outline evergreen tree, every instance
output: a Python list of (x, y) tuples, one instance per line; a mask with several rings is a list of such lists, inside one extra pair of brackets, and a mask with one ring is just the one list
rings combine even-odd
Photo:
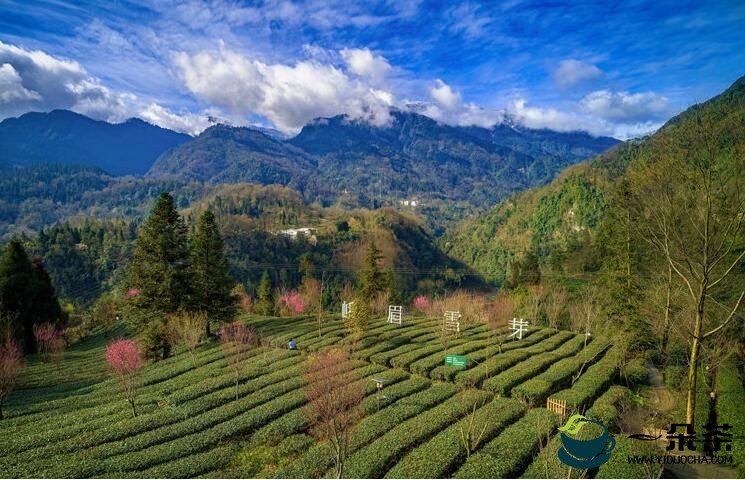
[(269, 316), (274, 314), (275, 302), (273, 289), (268, 271), (265, 270), (262, 276), (257, 292), (257, 298), (256, 312), (259, 314)]
[(34, 324), (41, 324), (47, 322), (60, 326), (66, 322), (67, 316), (59, 304), (51, 279), (40, 258), (36, 257), (32, 260), (32, 281), (30, 311), (30, 324), (32, 330)]
[(149, 217), (142, 226), (135, 244), (132, 262), (128, 272), (127, 287), (137, 293), (131, 297), (131, 305), (139, 311), (130, 316), (134, 329), (139, 332), (144, 327), (142, 318), (154, 318), (143, 313), (162, 313), (173, 312), (188, 305), (191, 290), (189, 280), (189, 255), (185, 225), (175, 208), (172, 196), (164, 191), (159, 197)]
[(3, 255), (0, 259), (0, 312), (3, 318), (10, 321), (10, 327), (16, 336), (22, 339), (23, 350), (28, 353), (32, 353), (35, 349), (35, 340), (31, 326), (31, 306), (33, 290), (33, 276), (31, 263), (19, 239), (13, 237), (7, 245)]
[(384, 277), (378, 266), (378, 262), (382, 257), (381, 252), (377, 247), (373, 239), (368, 246), (365, 259), (365, 266), (360, 281), (358, 297), (369, 303), (377, 293), (384, 290), (385, 286)]
[(538, 259), (534, 252), (530, 251), (526, 253), (526, 255), (521, 263), (520, 274), (520, 278), (519, 283), (522, 285), (535, 285), (541, 282), (541, 273)]
[(206, 334), (210, 335), (210, 320), (214, 318), (223, 321), (229, 321), (236, 313), (236, 300), (232, 293), (234, 282), (228, 274), (229, 266), (224, 250), (224, 245), (213, 213), (208, 210), (200, 217), (191, 247), (191, 264), (193, 293), (192, 308), (207, 313)]
[(34, 325), (48, 322), (54, 324), (59, 324), (65, 321), (66, 317), (57, 300), (51, 280), (40, 259), (36, 258), (31, 262), (19, 239), (12, 239), (8, 244), (0, 261), (0, 313), (3, 318), (10, 321), (10, 327), (16, 336), (22, 340), (23, 349), (27, 354), (36, 351), (36, 340), (33, 333)]

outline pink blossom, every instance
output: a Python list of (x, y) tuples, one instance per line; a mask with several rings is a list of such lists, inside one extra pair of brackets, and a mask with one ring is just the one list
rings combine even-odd
[(423, 310), (427, 309), (430, 305), (430, 301), (429, 300), (426, 296), (420, 295), (415, 298), (413, 304), (414, 302), (414, 307), (418, 310)]
[(299, 314), (304, 312), (305, 308), (305, 304), (304, 300), (298, 291), (293, 291), (288, 294), (281, 295), (281, 299), (290, 310), (295, 313)]
[(106, 349), (105, 357), (109, 365), (117, 376), (125, 376), (130, 375), (138, 371), (143, 365), (142, 353), (140, 348), (133, 340), (118, 340), (109, 344)]
[(52, 324), (48, 323), (41, 324), (33, 324), (33, 333), (36, 339), (38, 344), (42, 345), (48, 345), (61, 334)]
[(141, 289), (137, 288), (132, 288), (134, 289), (131, 289), (126, 292), (126, 296), (130, 298), (138, 295), (141, 293)]

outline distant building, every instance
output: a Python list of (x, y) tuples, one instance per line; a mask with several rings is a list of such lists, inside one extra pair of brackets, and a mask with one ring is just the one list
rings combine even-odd
[(290, 237), (290, 238), (294, 239), (301, 235), (309, 238), (313, 235), (314, 229), (307, 227), (301, 227), (303, 228), (287, 229), (279, 231), (279, 234)]
[(404, 206), (416, 207), (420, 204), (419, 203), (417, 200), (413, 199), (403, 199), (405, 200), (400, 200), (400, 204)]

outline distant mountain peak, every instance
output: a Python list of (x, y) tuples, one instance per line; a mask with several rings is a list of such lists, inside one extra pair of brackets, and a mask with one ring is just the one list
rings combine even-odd
[(94, 119), (72, 111), (58, 109), (47, 112), (29, 112), (16, 118), (9, 118), (0, 122), (0, 151), (4, 152), (1, 160), (12, 166), (22, 166), (49, 163), (98, 167), (113, 175), (144, 174), (162, 153), (189, 140), (190, 136), (159, 127), (137, 118), (132, 118), (120, 123), (111, 123)]

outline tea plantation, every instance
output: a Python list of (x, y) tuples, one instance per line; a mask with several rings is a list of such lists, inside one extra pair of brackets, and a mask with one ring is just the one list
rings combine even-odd
[[(325, 318), (320, 330), (312, 317), (252, 318), (247, 320), (261, 334), (262, 346), (253, 349), (243, 368), (237, 401), (233, 375), (216, 340), (205, 341), (193, 355), (183, 351), (164, 361), (148, 364), (140, 378), (137, 417), (133, 417), (115, 382), (108, 377), (103, 353), (106, 343), (117, 335), (97, 335), (69, 349), (60, 367), (32, 359), (24, 373), (22, 384), (7, 400), (6, 418), (0, 422), (0, 477), (252, 477), (302, 478), (332, 476), (332, 462), (326, 446), (308, 435), (304, 362), (310, 353), (345, 342), (345, 329), (339, 317)], [(569, 469), (549, 458), (559, 439), (552, 436), (562, 419), (544, 408), (548, 397), (565, 400), (571, 410), (585, 411), (591, 407), (606, 423), (613, 423), (617, 404), (627, 392), (617, 384), (623, 351), (600, 337), (586, 343), (584, 335), (531, 327), (522, 340), (511, 340), (509, 331), (489, 332), (484, 325), (470, 325), (444, 345), (438, 334), (441, 319), (407, 318), (402, 327), (387, 324), (382, 318), (368, 328), (343, 372), (350, 380), (364, 386), (367, 395), (362, 405), (365, 416), (354, 430), (344, 476), (356, 478), (516, 477), (520, 475), (566, 477)], [(468, 427), (472, 413), (482, 439), (469, 456), (461, 440), (461, 432)], [(469, 364), (465, 369), (444, 364), (445, 354), (466, 355)], [(608, 463), (615, 476), (639, 476), (629, 465)], [(382, 395), (378, 395), (373, 377), (385, 380)], [(299, 351), (289, 351), (286, 346), (290, 337), (296, 339)], [(603, 467), (592, 475), (603, 475)]]

